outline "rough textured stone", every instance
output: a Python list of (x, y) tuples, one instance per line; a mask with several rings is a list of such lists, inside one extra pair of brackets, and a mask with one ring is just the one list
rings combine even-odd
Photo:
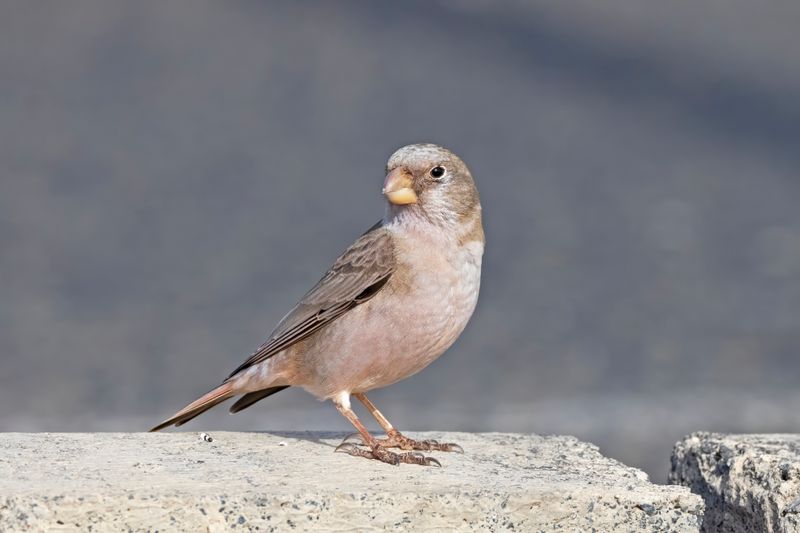
[(698, 531), (702, 520), (703, 501), (683, 487), (651, 485), (644, 473), (602, 456), (594, 446), (572, 438), (509, 434), (424, 433), (415, 435), (461, 443), (467, 454), (433, 454), (442, 461), (443, 469), (408, 465), (396, 467), (332, 452), (342, 435), (311, 433), (211, 433), (211, 443), (199, 433), (131, 434), (0, 434), (0, 523), (3, 529), (58, 530), (205, 530), (361, 530), (370, 528), (399, 530), (634, 531)]
[(703, 528), (705, 532), (800, 532), (800, 435), (725, 435), (698, 431), (677, 443), (673, 452), (670, 482), (686, 486), (705, 499), (706, 513)]

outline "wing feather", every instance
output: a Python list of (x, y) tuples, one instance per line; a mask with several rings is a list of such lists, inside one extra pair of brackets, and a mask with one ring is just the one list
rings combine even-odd
[(266, 342), (231, 374), (228, 379), (286, 349), (295, 343), (306, 338), (356, 306), (372, 298), (388, 281), (395, 269), (395, 257), (391, 234), (378, 223), (365, 233), (338, 258), (322, 278), (279, 323)]

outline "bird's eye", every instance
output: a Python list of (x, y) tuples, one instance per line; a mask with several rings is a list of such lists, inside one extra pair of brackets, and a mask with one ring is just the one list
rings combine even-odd
[(433, 178), (438, 179), (445, 175), (446, 170), (444, 167), (440, 166), (435, 166), (430, 170), (430, 174)]

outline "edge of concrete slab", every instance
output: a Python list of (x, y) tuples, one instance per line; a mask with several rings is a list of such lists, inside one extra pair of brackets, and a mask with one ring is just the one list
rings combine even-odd
[(342, 435), (326, 433), (241, 433), (209, 432), (211, 443), (199, 433), (0, 434), (0, 521), (6, 529), (64, 530), (89, 528), (184, 530), (231, 528), (246, 530), (312, 529), (316, 531), (371, 528), (407, 530), (461, 529), (466, 530), (698, 531), (703, 517), (703, 500), (685, 488), (651, 484), (644, 473), (601, 455), (596, 446), (569, 437), (508, 434), (414, 433), (414, 437), (459, 442), (466, 451), (465, 455), (437, 453), (444, 468), (403, 465), (396, 467), (332, 452)]

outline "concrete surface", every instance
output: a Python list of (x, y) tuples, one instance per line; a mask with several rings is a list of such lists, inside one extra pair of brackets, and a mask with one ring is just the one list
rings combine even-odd
[(671, 482), (689, 487), (705, 499), (706, 512), (703, 530), (709, 532), (759, 533), (764, 532), (800, 532), (800, 435), (767, 434), (759, 435), (727, 435), (715, 433), (700, 432), (690, 435), (675, 445), (672, 458)]
[(698, 531), (702, 519), (703, 501), (683, 487), (651, 485), (644, 473), (602, 456), (596, 447), (571, 437), (509, 434), (426, 433), (413, 435), (462, 443), (467, 454), (433, 454), (443, 463), (443, 469), (404, 465), (396, 467), (332, 452), (342, 435), (327, 433), (247, 433), (209, 432), (211, 443), (199, 433), (0, 434), (0, 524), (4, 530), (135, 530), (297, 530), (336, 531), (375, 529), (411, 530), (622, 531)]

